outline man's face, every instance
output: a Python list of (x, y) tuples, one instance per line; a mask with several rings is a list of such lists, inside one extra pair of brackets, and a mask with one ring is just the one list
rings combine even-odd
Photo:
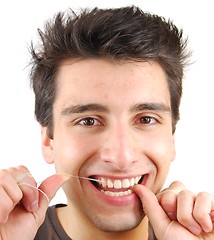
[(53, 106), (53, 140), (48, 138), (43, 128), (43, 152), (46, 159), (49, 163), (55, 162), (56, 172), (65, 172), (69, 174), (103, 180), (102, 184), (83, 179), (73, 178), (63, 186), (68, 199), (68, 209), (75, 209), (76, 219), (80, 218), (90, 222), (99, 228), (106, 231), (123, 231), (131, 229), (137, 226), (144, 217), (141, 203), (136, 195), (131, 190), (134, 183), (143, 184), (155, 193), (161, 189), (167, 175), (170, 163), (175, 157), (172, 129), (172, 121), (170, 105), (170, 96), (165, 75), (161, 67), (156, 62), (113, 62), (102, 60), (89, 59), (91, 60), (67, 61), (60, 66), (57, 81), (57, 92), (55, 102)]

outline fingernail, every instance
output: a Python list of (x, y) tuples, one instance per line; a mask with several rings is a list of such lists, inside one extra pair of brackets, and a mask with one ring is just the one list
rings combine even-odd
[(199, 227), (193, 226), (191, 226), (188, 228), (193, 234), (198, 235), (201, 233), (201, 229)]
[(28, 209), (30, 212), (34, 212), (38, 210), (38, 201), (36, 200), (30, 204), (28, 208)]

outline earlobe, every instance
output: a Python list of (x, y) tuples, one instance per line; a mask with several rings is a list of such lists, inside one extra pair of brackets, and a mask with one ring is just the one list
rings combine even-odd
[(41, 127), (41, 132), (42, 148), (42, 153), (44, 158), (47, 163), (52, 164), (54, 162), (53, 158), (53, 154), (52, 141), (53, 141), (50, 137), (48, 133), (48, 128), (46, 127)]

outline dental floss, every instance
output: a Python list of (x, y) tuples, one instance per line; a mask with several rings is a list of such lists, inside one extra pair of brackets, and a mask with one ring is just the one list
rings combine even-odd
[[(78, 178), (86, 180), (94, 181), (100, 183), (105, 183), (105, 181), (100, 180), (86, 177), (74, 175), (69, 174), (65, 173), (59, 173), (57, 174), (62, 174), (67, 175), (74, 178)], [(43, 182), (44, 181), (41, 181), (39, 182), (36, 183), (39, 184)]]
[[(50, 199), (48, 197), (46, 193), (37, 187), (34, 186), (30, 184), (24, 183), (20, 183), (19, 181), (18, 185), (21, 186), (27, 186), (37, 190), (43, 194), (46, 199), (47, 199), (48, 203), (50, 203)], [(86, 177), (73, 175), (65, 173), (62, 173), (67, 175), (68, 175), (68, 176), (81, 179), (93, 181), (101, 183), (104, 182), (104, 181), (96, 179)], [(37, 182), (37, 184), (39, 184), (43, 182), (41, 181), (42, 182)], [(29, 173), (28, 176), (30, 175)]]
[(62, 173), (67, 175), (68, 175), (68, 176), (81, 179), (93, 181), (100, 183), (104, 182), (104, 181), (96, 179), (86, 177), (73, 175), (65, 173)]
[[(44, 191), (43, 191), (37, 187), (34, 186), (30, 184), (24, 183), (18, 183), (19, 186), (27, 186), (35, 189), (42, 193), (44, 195), (48, 202), (50, 202), (50, 200)], [(101, 183), (104, 182), (104, 181), (96, 179), (86, 177), (71, 175), (72, 174), (62, 173), (67, 175), (71, 176), (69, 177), (79, 178), (81, 179), (93, 181)], [(37, 182), (37, 184), (41, 183), (42, 181), (41, 182)]]
[(22, 186), (27, 186), (35, 189), (42, 193), (45, 197), (47, 199), (48, 203), (50, 203), (50, 199), (48, 197), (45, 192), (38, 188), (30, 184), (24, 183), (20, 183), (17, 185)]
[(21, 182), (24, 178), (29, 177), (33, 178), (33, 177), (30, 172), (26, 172), (28, 173), (25, 173), (20, 176), (16, 178), (16, 182), (18, 183), (22, 183)]

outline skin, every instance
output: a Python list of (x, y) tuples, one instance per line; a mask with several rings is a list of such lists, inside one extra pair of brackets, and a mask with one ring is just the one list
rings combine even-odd
[[(0, 197), (1, 201), (0, 214), (0, 240), (19, 239), (29, 240), (33, 239), (39, 226), (43, 221), (48, 202), (42, 191), (51, 199), (62, 184), (68, 200), (67, 207), (58, 209), (57, 213), (60, 221), (65, 230), (70, 237), (77, 240), (87, 239), (148, 240), (148, 218), (159, 240), (197, 240), (201, 239), (210, 240), (214, 238), (213, 225), (213, 195), (206, 193), (194, 194), (178, 181), (174, 183), (160, 193), (168, 172), (170, 164), (175, 157), (174, 138), (172, 131), (172, 119), (170, 107), (170, 96), (165, 75), (161, 67), (156, 62), (111, 62), (104, 60), (87, 59), (89, 60), (69, 61), (64, 62), (60, 65), (57, 80), (57, 93), (53, 108), (53, 138), (50, 138), (46, 127), (42, 127), (42, 150), (45, 160), (49, 163), (55, 165), (57, 174), (47, 178), (40, 186), (38, 191), (28, 185), (36, 187), (36, 183), (26, 167), (21, 166), (0, 171)], [(108, 196), (98, 190), (90, 181), (71, 177), (69, 175), (113, 179), (124, 179), (144, 175), (143, 181), (132, 188), (133, 193), (127, 196), (115, 197)]]
[[(103, 60), (84, 60), (75, 62), (65, 62), (61, 65), (57, 79), (57, 94), (54, 106), (54, 123), (53, 140), (47, 138), (46, 129), (43, 130), (43, 150), (45, 158), (49, 163), (55, 163), (56, 171), (81, 176), (96, 176), (113, 179), (124, 179), (139, 176), (146, 175), (145, 187), (157, 192), (161, 189), (167, 175), (170, 163), (174, 158), (175, 154), (174, 147), (174, 137), (172, 133), (170, 102), (170, 98), (165, 75), (161, 67), (154, 62), (128, 63), (110, 62)], [(77, 227), (68, 230), (68, 234), (74, 239), (78, 236), (73, 232), (75, 228), (79, 234), (79, 226), (90, 226), (96, 237), (98, 229), (109, 232), (133, 230), (139, 224), (144, 216), (141, 203), (134, 193), (129, 196), (113, 199), (98, 191), (90, 181), (73, 179), (63, 186), (69, 201), (67, 209), (60, 210), (59, 216), (64, 226), (68, 226), (67, 222), (77, 223)], [(88, 105), (96, 103), (96, 108)], [(86, 122), (90, 117), (92, 124)], [(85, 106), (83, 110), (76, 109)]]

